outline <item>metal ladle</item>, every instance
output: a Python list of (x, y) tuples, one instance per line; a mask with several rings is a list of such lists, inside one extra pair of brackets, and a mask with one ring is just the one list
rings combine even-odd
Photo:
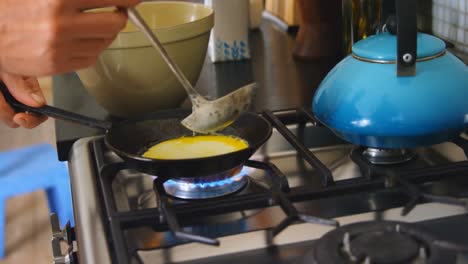
[(192, 103), (192, 113), (181, 122), (182, 125), (193, 131), (201, 133), (207, 133), (219, 131), (233, 123), (241, 113), (247, 110), (251, 104), (255, 96), (256, 88), (256, 84), (254, 83), (244, 86), (222, 97), (212, 101), (206, 99), (196, 91), (177, 65), (170, 57), (162, 45), (135, 8), (129, 6), (126, 10), (129, 18), (135, 25), (150, 41), (154, 48), (158, 50), (164, 60), (183, 86), (187, 93)]

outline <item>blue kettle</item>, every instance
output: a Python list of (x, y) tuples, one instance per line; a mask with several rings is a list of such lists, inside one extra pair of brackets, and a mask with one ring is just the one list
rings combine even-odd
[(396, 0), (396, 29), (377, 34), (360, 41), (353, 46), (352, 53), (336, 65), (324, 78), (314, 96), (312, 106), (315, 117), (340, 137), (354, 144), (379, 149), (402, 149), (439, 143), (453, 139), (468, 129), (468, 70), (466, 65), (447, 50), (443, 41), (433, 36), (417, 32), (416, 19), (416, 0)]

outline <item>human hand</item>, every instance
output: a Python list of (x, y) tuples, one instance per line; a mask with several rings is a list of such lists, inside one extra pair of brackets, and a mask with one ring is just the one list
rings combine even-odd
[[(22, 103), (30, 106), (37, 107), (44, 105), (46, 102), (41, 90), (37, 79), (32, 77), (23, 77), (12, 74), (0, 72), (0, 82), (2, 80), (12, 95), (15, 98)], [(0, 92), (0, 120), (10, 127), (12, 128), (16, 128), (20, 126), (27, 128), (32, 128), (36, 127), (47, 119), (47, 117), (33, 114), (21, 113), (16, 113), (5, 100), (3, 96)]]
[(13, 73), (23, 76), (42, 76), (70, 72), (74, 70), (87, 67), (94, 64), (98, 56), (114, 39), (118, 33), (126, 25), (127, 17), (123, 10), (92, 12), (82, 12), (90, 9), (104, 7), (124, 7), (136, 5), (140, 0), (23, 0), (19, 3), (15, 0), (0, 0), (0, 71)]

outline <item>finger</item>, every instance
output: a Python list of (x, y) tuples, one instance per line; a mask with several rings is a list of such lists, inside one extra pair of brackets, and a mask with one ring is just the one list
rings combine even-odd
[(140, 1), (138, 0), (80, 0), (78, 1), (73, 1), (74, 4), (75, 2), (75, 8), (78, 10), (85, 10), (97, 8), (110, 7), (128, 7), (137, 5)]
[[(103, 51), (112, 43), (113, 39), (86, 39), (76, 42), (78, 43), (71, 48), (74, 49), (68, 52), (71, 56), (72, 57), (95, 57), (98, 55)], [(72, 47), (69, 44), (67, 48), (68, 48)]]
[(89, 67), (95, 64), (96, 60), (97, 60), (97, 56), (92, 56), (88, 57), (73, 57), (68, 59), (60, 64), (60, 67), (55, 67), (52, 71), (46, 72), (46, 75), (55, 74), (62, 74), (71, 73), (77, 70)]
[(82, 39), (86, 38), (97, 39), (113, 39), (125, 26), (127, 22), (127, 17), (125, 13), (118, 11), (113, 12), (107, 12), (85, 13), (81, 13), (77, 14), (71, 19), (67, 23), (65, 32), (73, 32), (73, 37), (76, 39)]
[(5, 100), (3, 96), (3, 95), (0, 94), (0, 120), (2, 121), (8, 126), (12, 128), (14, 128), (18, 127), (18, 123), (17, 125), (13, 120), (13, 116), (15, 115), (15, 113), (8, 103)]
[(14, 97), (20, 102), (29, 106), (38, 107), (44, 105), (46, 102), (41, 90), (37, 79), (33, 77), (23, 77), (15, 74), (3, 73), (2, 78), (8, 89), (12, 95)]
[(18, 113), (14, 115), (13, 120), (15, 123), (25, 128), (31, 129), (36, 127), (48, 119), (47, 116), (31, 114), (22, 113)]
[(97, 59), (97, 57), (95, 56), (93, 57), (74, 57), (70, 59), (68, 63), (67, 63), (69, 68), (73, 70), (76, 70), (89, 67), (95, 64)]

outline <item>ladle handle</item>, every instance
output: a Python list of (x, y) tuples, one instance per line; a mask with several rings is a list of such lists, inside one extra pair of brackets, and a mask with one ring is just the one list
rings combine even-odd
[(94, 128), (102, 129), (107, 131), (111, 128), (112, 124), (111, 122), (96, 119), (78, 114), (54, 107), (46, 105), (39, 107), (32, 107), (24, 104), (16, 100), (11, 94), (8, 89), (3, 82), (0, 82), (0, 90), (6, 102), (12, 107), (14, 111), (19, 112), (28, 112), (43, 115), (50, 117), (84, 125)]
[(128, 17), (132, 22), (149, 40), (155, 49), (158, 50), (164, 60), (183, 86), (186, 91), (191, 98), (194, 97), (199, 99), (203, 97), (195, 90), (190, 82), (178, 66), (172, 59), (167, 52), (163, 46), (157, 38), (153, 33), (139, 13), (135, 8), (131, 7), (127, 7), (126, 9)]
[(397, 76), (414, 76), (416, 73), (417, 47), (417, 25), (416, 0), (396, 0), (396, 12), (397, 34)]

